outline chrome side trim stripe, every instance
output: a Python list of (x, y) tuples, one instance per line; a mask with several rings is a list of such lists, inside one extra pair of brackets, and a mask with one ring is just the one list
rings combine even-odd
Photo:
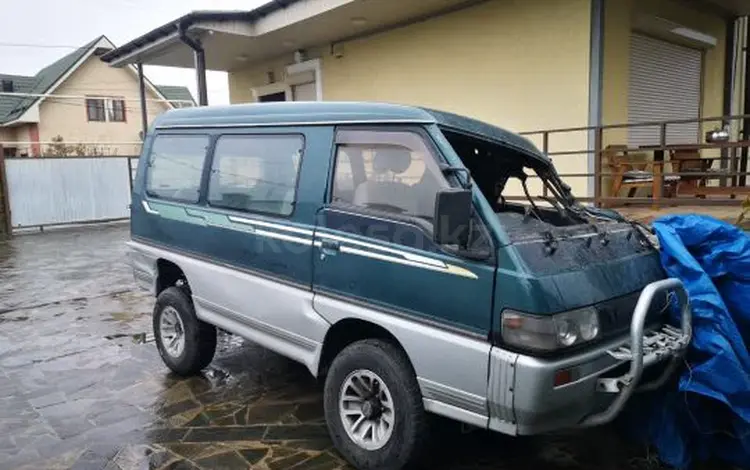
[(388, 247), (367, 242), (362, 241), (348, 237), (344, 237), (324, 232), (318, 232), (318, 238), (338, 241), (344, 243), (355, 245), (383, 252), (399, 255), (417, 262), (426, 262), (440, 266), (444, 266), (446, 264), (441, 261), (435, 259)]
[(254, 234), (270, 238), (299, 244), (309, 246), (313, 246), (313, 240), (287, 235), (280, 233), (263, 230), (254, 230)]
[(290, 232), (296, 233), (309, 236), (313, 236), (313, 231), (308, 229), (304, 229), (280, 224), (272, 223), (256, 219), (253, 219), (236, 216), (228, 216), (228, 219), (232, 222), (254, 226), (259, 226)]
[(345, 246), (341, 246), (340, 251), (343, 253), (347, 253), (388, 262), (399, 264), (451, 274), (474, 279), (478, 278), (473, 272), (457, 266), (446, 264), (436, 260), (430, 260), (442, 263), (442, 266), (429, 263), (419, 262), (404, 258), (399, 258), (369, 251), (362, 250)]
[(353, 245), (369, 249), (370, 251), (344, 245), (340, 247), (341, 252), (399, 264), (431, 270), (473, 279), (478, 279), (478, 277), (474, 272), (456, 265), (449, 264), (437, 259), (400, 250), (327, 233), (319, 233), (315, 241), (315, 246), (320, 246), (321, 241), (326, 239), (337, 241), (349, 245)]

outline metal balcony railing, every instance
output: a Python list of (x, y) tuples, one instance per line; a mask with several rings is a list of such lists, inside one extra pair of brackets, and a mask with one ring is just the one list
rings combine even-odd
[[(593, 154), (593, 171), (575, 173), (560, 171), (560, 176), (570, 184), (578, 178), (587, 178), (594, 188), (594, 197), (578, 197), (582, 202), (592, 202), (600, 206), (641, 205), (717, 205), (738, 204), (738, 200), (750, 194), (747, 176), (748, 150), (750, 146), (750, 128), (743, 130), (742, 125), (750, 120), (750, 114), (701, 118), (562, 128), (531, 131), (520, 133), (538, 145), (543, 152), (551, 157), (558, 168), (565, 166), (565, 158), (586, 156), (587, 163)], [(658, 141), (644, 145), (628, 145), (628, 130), (637, 127), (658, 127)], [(704, 131), (692, 141), (673, 142), (669, 134), (670, 126), (695, 124)], [(554, 140), (584, 134), (593, 145), (583, 149), (555, 149)], [(506, 199), (526, 199), (520, 195), (512, 195)], [(639, 191), (650, 193), (647, 197), (637, 195)]]

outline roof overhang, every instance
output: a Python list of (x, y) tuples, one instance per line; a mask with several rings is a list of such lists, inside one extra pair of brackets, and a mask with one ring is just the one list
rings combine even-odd
[(703, 3), (710, 8), (714, 8), (719, 14), (728, 18), (744, 16), (750, 15), (750, 0), (699, 0), (700, 3)]
[[(198, 39), (206, 52), (206, 67), (210, 70), (230, 71), (296, 51), (353, 39), (436, 16), (489, 0), (426, 0), (414, 1), (392, 0), (274, 0), (251, 11), (198, 11), (190, 13), (153, 30), (102, 56), (102, 60), (117, 67), (140, 62), (145, 64), (193, 68), (194, 64), (193, 50), (181, 41), (180, 29), (194, 39)], [(683, 4), (729, 18), (750, 14), (750, 0), (682, 0)]]
[(210, 70), (229, 71), (288, 53), (363, 36), (418, 21), (483, 2), (488, 0), (422, 0), (418, 1), (388, 0), (276, 0), (249, 12), (227, 11), (200, 11), (191, 13), (153, 30), (102, 56), (102, 60), (114, 66), (120, 66), (141, 62), (145, 64), (182, 67), (194, 67), (193, 50), (180, 40), (180, 30), (199, 40), (206, 51), (206, 67)]

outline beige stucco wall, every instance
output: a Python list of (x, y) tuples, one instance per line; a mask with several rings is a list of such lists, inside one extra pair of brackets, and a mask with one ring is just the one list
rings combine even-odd
[(0, 141), (4, 147), (15, 147), (17, 150), (17, 155), (31, 155), (32, 153), (31, 145), (27, 143), (32, 140), (32, 138), (29, 131), (33, 124), (24, 124), (20, 125), (7, 127), (0, 127)]
[[(664, 0), (607, 0), (605, 12), (602, 114), (604, 124), (625, 123), (628, 118), (627, 94), (629, 75), (629, 40), (636, 14), (644, 14), (665, 19), (711, 35), (717, 39), (717, 46), (705, 50), (703, 65), (703, 98), (701, 113), (703, 117), (721, 116), (723, 104), (724, 64), (726, 24), (720, 16), (704, 10), (697, 10), (686, 1)], [(611, 142), (626, 143), (628, 134), (625, 130), (607, 131), (605, 138)], [(717, 123), (707, 123), (706, 127), (713, 128)]]
[[(327, 48), (322, 55), (323, 94), (325, 100), (371, 100), (427, 106), (468, 115), (517, 131), (588, 125), (590, 0), (496, 0), (398, 29), (342, 44), (343, 57), (333, 57)], [(276, 77), (283, 77), (283, 66), (291, 62), (291, 56), (269, 63), (229, 73), (230, 98), (233, 103), (253, 101), (252, 88), (268, 84), (268, 71), (273, 71)], [(587, 135), (582, 132), (553, 137), (550, 141), (550, 150), (581, 150), (587, 148)], [(586, 172), (586, 156), (576, 155), (555, 157), (555, 163), (562, 174)], [(587, 191), (585, 178), (569, 179), (577, 194), (585, 195)]]
[(13, 142), (17, 141), (16, 136), (16, 127), (0, 127), (0, 142), (6, 143), (0, 145), (4, 145), (8, 146), (7, 142)]
[[(141, 125), (139, 94), (137, 76), (131, 69), (110, 67), (93, 55), (65, 80), (54, 92), (56, 95), (120, 97), (126, 99), (126, 122), (88, 122), (84, 98), (45, 100), (40, 106), (39, 138), (41, 142), (48, 142), (58, 135), (63, 137), (65, 142), (96, 142), (104, 144), (118, 142), (138, 142)], [(140, 145), (103, 145), (98, 146), (104, 148), (108, 154), (125, 155), (139, 154)], [(149, 121), (167, 109), (167, 104), (151, 101), (147, 103)], [(147, 90), (147, 98), (157, 99), (157, 95)]]

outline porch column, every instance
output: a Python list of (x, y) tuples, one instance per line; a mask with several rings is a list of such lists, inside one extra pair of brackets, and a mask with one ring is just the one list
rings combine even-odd
[(589, 82), (588, 137), (587, 171), (589, 175), (587, 179), (587, 197), (593, 197), (593, 206), (600, 206), (599, 199), (602, 195), (602, 133), (602, 105), (603, 83), (603, 46), (604, 24), (604, 0), (591, 0), (590, 60)]
[(196, 75), (197, 86), (199, 106), (208, 106), (208, 101), (206, 79), (205, 50), (201, 47), (197, 48), (194, 48), (194, 59)]
[(148, 114), (145, 90), (145, 80), (143, 68), (143, 64), (138, 61), (137, 66), (139, 84), (140, 102), (141, 114), (142, 136), (142, 140), (145, 140), (147, 134), (148, 126)]

